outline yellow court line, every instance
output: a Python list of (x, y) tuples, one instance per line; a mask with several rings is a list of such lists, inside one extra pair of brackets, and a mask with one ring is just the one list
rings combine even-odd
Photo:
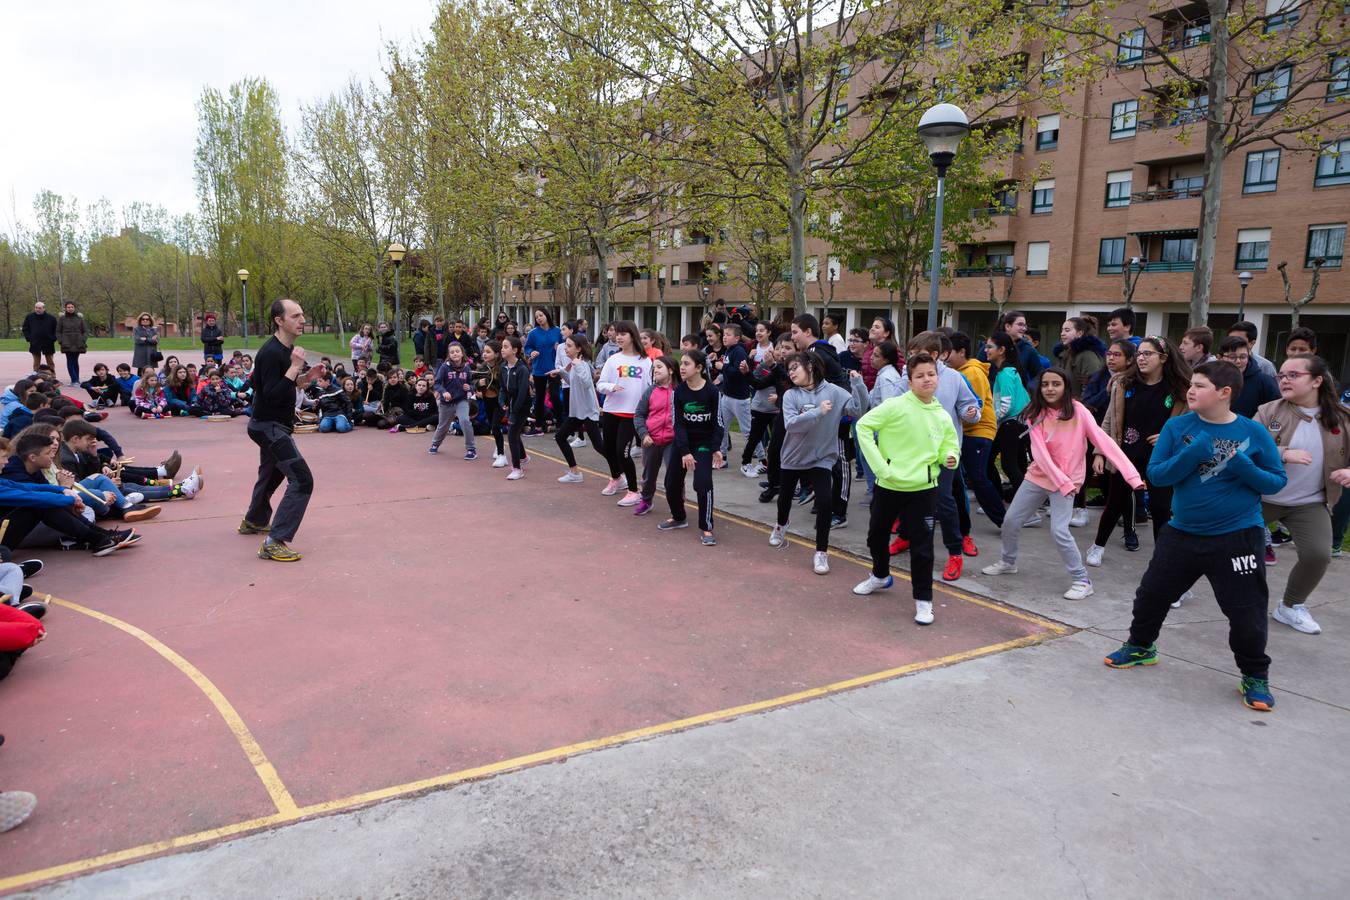
[[(934, 587), (952, 594), (959, 598), (994, 611), (1035, 624), (1061, 635), (1069, 633), (1072, 629), (1064, 624), (1028, 611), (1011, 607), (953, 586), (949, 583), (934, 581)], [(714, 516), (728, 520), (768, 535), (772, 530), (763, 523), (736, 513), (715, 509)], [(831, 546), (827, 551), (831, 556), (863, 566), (870, 569), (871, 560), (849, 551)], [(784, 538), (794, 544), (814, 550), (814, 542), (787, 532)], [(566, 466), (565, 459), (527, 448), (530, 454)], [(597, 477), (608, 478), (608, 473), (578, 465), (579, 470)], [(913, 582), (909, 572), (892, 568), (893, 575), (903, 580)], [(697, 508), (696, 502), (686, 501), (686, 507), (692, 510)]]
[(190, 679), (206, 696), (216, 708), (230, 729), (268, 793), (279, 814), (285, 815), (293, 813), (299, 808), (248, 727), (222, 692), (197, 668), (179, 654), (145, 631), (120, 619), (67, 600), (52, 598), (52, 602), (111, 625), (143, 642)]
[[(1059, 636), (1051, 631), (1026, 636), (888, 669), (769, 699), (754, 702), (508, 759), (503, 761), (296, 808), (226, 826), (129, 848), (0, 879), (0, 892), (27, 887), (41, 882), (74, 876), (106, 866), (132, 862), (172, 850), (183, 849), (274, 826), (288, 824), (307, 817), (338, 813), (383, 801), (484, 778), (535, 765), (643, 739), (664, 735), (717, 721), (762, 712), (872, 684), (921, 671), (943, 667), (987, 655), (1038, 644)], [(55, 600), (62, 605), (88, 613), (121, 627), (126, 624), (65, 601)]]

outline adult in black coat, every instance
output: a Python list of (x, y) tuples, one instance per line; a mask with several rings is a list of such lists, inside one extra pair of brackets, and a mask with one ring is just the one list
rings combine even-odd
[(41, 363), (41, 357), (45, 356), (46, 364), (55, 371), (54, 357), (57, 328), (57, 318), (47, 312), (43, 302), (39, 301), (34, 305), (34, 311), (26, 316), (22, 324), (22, 334), (27, 341), (33, 358), (34, 371)]

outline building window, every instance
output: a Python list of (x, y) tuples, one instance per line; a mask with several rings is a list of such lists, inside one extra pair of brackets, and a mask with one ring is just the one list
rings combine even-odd
[(842, 102), (835, 105), (834, 110), (834, 118), (836, 122), (846, 119), (849, 111), (849, 104), (846, 102)]
[(1244, 175), (1243, 194), (1249, 194), (1276, 191), (1281, 151), (1277, 148), (1269, 150), (1251, 152), (1247, 154)]
[(1131, 197), (1132, 175), (1131, 169), (1107, 173), (1107, 181), (1105, 207), (1110, 208), (1129, 207)]
[(943, 23), (939, 21), (934, 24), (934, 42), (936, 47), (941, 48), (950, 48), (953, 44), (953, 40), (951, 36), (950, 29)]
[(1326, 268), (1341, 268), (1343, 259), (1346, 230), (1346, 223), (1329, 225), (1315, 225), (1310, 227), (1304, 267), (1310, 269), (1315, 259), (1322, 258)]
[(1330, 72), (1327, 95), (1329, 99), (1345, 99), (1350, 98), (1350, 56), (1338, 55), (1332, 57), (1329, 68)]
[(1126, 238), (1122, 237), (1103, 238), (1100, 242), (1098, 274), (1118, 274), (1123, 273)]
[(836, 282), (840, 280), (841, 272), (840, 258), (833, 256), (827, 257), (827, 276), (829, 281)]
[(1048, 270), (1048, 265), (1050, 242), (1032, 242), (1027, 244), (1027, 276), (1044, 276)]
[(1005, 186), (998, 189), (994, 195), (994, 214), (1007, 213), (1011, 213), (1015, 211), (1017, 206), (1017, 192), (1014, 186)]
[(670, 267), (671, 277), (671, 285), (679, 285), (681, 282), (681, 269), (680, 265), (676, 264)]
[(1161, 261), (1169, 263), (1194, 262), (1195, 256), (1195, 245), (1196, 239), (1192, 237), (1174, 237), (1162, 239)]
[(1036, 150), (1044, 150), (1055, 149), (1058, 144), (1060, 119), (1058, 115), (1048, 115), (1037, 118)]
[(1350, 138), (1346, 138), (1324, 144), (1317, 160), (1315, 179), (1315, 186), (1329, 186), (1350, 184)]
[(995, 274), (1010, 274), (1014, 267), (1013, 248), (1012, 244), (992, 244), (987, 247), (986, 254), (987, 267)]
[(1243, 270), (1266, 270), (1268, 265), (1271, 229), (1266, 228), (1240, 229), (1237, 236), (1236, 269)]
[(1145, 29), (1139, 28), (1124, 33), (1120, 35), (1117, 51), (1117, 64), (1121, 66), (1128, 66), (1140, 62), (1144, 56), (1144, 48), (1146, 37)]
[(724, 284), (727, 282), (729, 273), (729, 264), (726, 262), (718, 262), (717, 267), (717, 283)]
[(1301, 5), (1301, 0), (1266, 0), (1266, 23), (1264, 29), (1266, 34), (1291, 28), (1299, 21), (1300, 15), (1297, 8)]
[(1264, 114), (1280, 109), (1287, 101), (1293, 67), (1285, 65), (1256, 74), (1254, 81), (1253, 114)]
[(1055, 179), (1045, 179), (1034, 183), (1032, 206), (1032, 213), (1048, 213), (1053, 210)]
[(1116, 139), (1135, 136), (1137, 126), (1138, 100), (1128, 100), (1113, 103), (1110, 139)]
[(1062, 81), (1065, 56), (1065, 51), (1061, 50), (1042, 53), (1042, 80), (1045, 85), (1056, 85)]
[(810, 256), (805, 259), (804, 272), (804, 277), (806, 282), (818, 282), (818, 256)]

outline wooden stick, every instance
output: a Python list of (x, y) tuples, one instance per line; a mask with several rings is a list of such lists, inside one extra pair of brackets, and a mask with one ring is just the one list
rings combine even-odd
[(77, 481), (73, 483), (73, 487), (98, 501), (101, 504), (107, 504), (108, 502), (104, 497), (90, 490)]
[(2, 543), (4, 536), (7, 531), (9, 525), (9, 521), (6, 517), (6, 519), (0, 521), (0, 543)]

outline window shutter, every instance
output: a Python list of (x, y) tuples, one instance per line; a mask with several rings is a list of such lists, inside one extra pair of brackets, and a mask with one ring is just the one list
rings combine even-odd
[(1050, 242), (1033, 242), (1028, 244), (1027, 253), (1027, 271), (1048, 271), (1048, 263)]
[(1107, 172), (1107, 184), (1113, 184), (1123, 183), (1128, 184), (1132, 182), (1132, 170), (1125, 170), (1121, 171)]
[(1037, 134), (1042, 133), (1059, 130), (1060, 118), (1058, 114), (1042, 116), (1037, 119)]
[(1238, 232), (1237, 242), (1240, 244), (1255, 243), (1270, 243), (1272, 230), (1269, 228), (1257, 228), (1255, 229), (1240, 229)]

